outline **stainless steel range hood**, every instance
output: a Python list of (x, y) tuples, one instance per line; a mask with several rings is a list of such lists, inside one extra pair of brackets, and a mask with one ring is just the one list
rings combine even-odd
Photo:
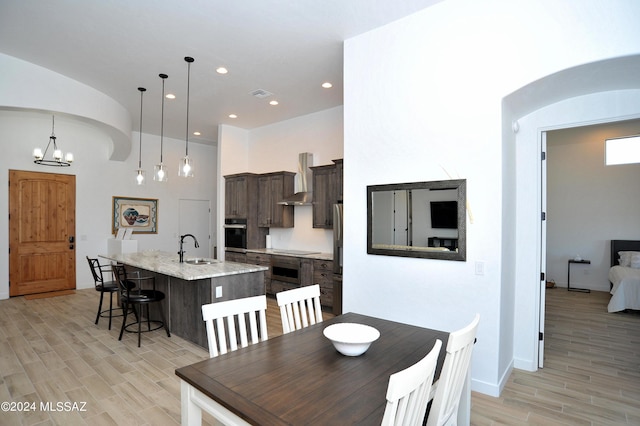
[(299, 153), (298, 170), (296, 177), (296, 193), (293, 195), (279, 202), (280, 205), (312, 205), (312, 191), (311, 187), (312, 183), (312, 171), (309, 167), (313, 165), (313, 153)]

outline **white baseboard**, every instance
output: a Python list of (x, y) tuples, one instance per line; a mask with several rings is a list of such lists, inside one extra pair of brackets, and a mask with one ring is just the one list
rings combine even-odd
[(472, 378), (471, 381), (471, 391), (477, 392), (494, 397), (499, 397), (513, 369), (513, 360), (500, 379), (498, 383), (490, 383), (477, 380)]

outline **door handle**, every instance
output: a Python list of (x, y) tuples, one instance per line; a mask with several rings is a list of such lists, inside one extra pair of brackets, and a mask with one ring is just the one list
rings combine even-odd
[(74, 243), (75, 239), (74, 236), (70, 236), (68, 239), (69, 243)]
[(73, 250), (74, 248), (74, 244), (70, 244), (69, 247), (70, 250)]

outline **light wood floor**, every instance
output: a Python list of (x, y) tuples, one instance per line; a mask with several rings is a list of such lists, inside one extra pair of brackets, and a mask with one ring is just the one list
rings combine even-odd
[(589, 293), (569, 292), (564, 287), (546, 290), (545, 356), (543, 368), (534, 373), (514, 369), (499, 399), (473, 393), (472, 398), (472, 423), (479, 425), (505, 424), (510, 425), (530, 424), (541, 425), (559, 424), (580, 425), (640, 425), (640, 313), (636, 311), (625, 313), (608, 313), (606, 309), (610, 296), (607, 292), (593, 292)]
[[(138, 348), (135, 334), (126, 334), (120, 343), (117, 339), (121, 318), (116, 318), (111, 330), (107, 330), (107, 321), (103, 318), (97, 326), (93, 323), (99, 295), (92, 289), (78, 291), (73, 295), (31, 300), (18, 297), (0, 301), (0, 402), (24, 403), (35, 411), (0, 411), (0, 425), (175, 425), (180, 423), (180, 387), (174, 369), (208, 358), (208, 352), (175, 336), (167, 338), (161, 330), (143, 335), (142, 347)], [(595, 292), (588, 294), (568, 292), (562, 289), (547, 290), (547, 320), (545, 368), (533, 374), (515, 370), (499, 399), (472, 393), (472, 424), (482, 425), (553, 424), (640, 424), (640, 315), (636, 313), (606, 314), (607, 294)], [(270, 338), (281, 334), (280, 317), (274, 301), (269, 300), (268, 323)], [(62, 406), (63, 411), (44, 410), (40, 402), (53, 404), (69, 402), (78, 405)], [(69, 407), (85, 411), (64, 411)], [(210, 418), (205, 417), (205, 423), (214, 423)]]

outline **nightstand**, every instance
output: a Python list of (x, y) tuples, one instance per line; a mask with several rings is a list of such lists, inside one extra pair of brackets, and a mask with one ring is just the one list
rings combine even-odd
[(590, 293), (590, 289), (578, 288), (572, 288), (570, 284), (570, 279), (571, 265), (574, 264), (590, 264), (591, 262), (592, 261), (583, 259), (581, 260), (569, 259), (568, 262), (568, 271), (567, 290), (570, 291), (576, 291), (581, 292)]

